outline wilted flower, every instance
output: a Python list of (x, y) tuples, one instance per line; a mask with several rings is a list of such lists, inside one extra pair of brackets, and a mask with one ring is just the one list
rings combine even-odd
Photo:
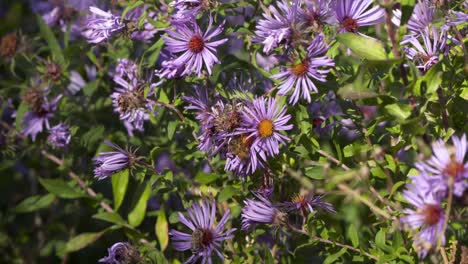
[(261, 43), (264, 45), (263, 52), (269, 53), (281, 44), (290, 45), (294, 34), (299, 34), (299, 32), (295, 32), (296, 20), (299, 16), (299, 0), (293, 0), (292, 5), (289, 4), (288, 1), (283, 0), (277, 4), (278, 8), (272, 5), (269, 6), (269, 12), (263, 14), (264, 18), (259, 20), (255, 31), (255, 36), (252, 41), (256, 43)]
[(332, 67), (335, 65), (333, 61), (325, 56), (319, 56), (326, 52), (328, 48), (325, 43), (322, 35), (317, 35), (308, 48), (307, 55), (305, 59), (289, 67), (285, 70), (272, 76), (272, 78), (282, 81), (278, 92), (281, 95), (286, 95), (292, 88), (294, 90), (289, 100), (290, 103), (295, 104), (298, 102), (300, 97), (305, 98), (309, 103), (311, 100), (310, 93), (311, 91), (318, 92), (317, 88), (311, 79), (314, 79), (322, 82), (326, 82), (326, 77), (330, 70), (325, 67)]
[(285, 208), (286, 211), (300, 211), (304, 212), (308, 211), (310, 212), (314, 212), (314, 208), (322, 208), (329, 212), (336, 213), (335, 209), (334, 209), (333, 205), (327, 202), (323, 202), (322, 199), (326, 194), (316, 195), (312, 195), (310, 194), (306, 195), (300, 194), (296, 194), (298, 195), (294, 196), (291, 202), (285, 202), (281, 204), (281, 207)]
[(129, 152), (110, 142), (106, 141), (105, 143), (116, 151), (106, 152), (101, 152), (98, 156), (93, 159), (95, 166), (94, 173), (95, 177), (101, 180), (108, 177), (117, 172), (125, 169), (131, 167), (136, 160), (135, 154)]
[(125, 242), (118, 242), (113, 245), (109, 248), (108, 249), (108, 256), (104, 257), (99, 260), (100, 263), (115, 264), (120, 264), (137, 263), (142, 260), (141, 259), (141, 258), (138, 251), (129, 243)]
[(248, 137), (244, 140), (253, 140), (251, 148), (255, 149), (262, 158), (266, 161), (266, 155), (273, 156), (279, 153), (279, 143), (286, 144), (284, 143), (290, 139), (286, 136), (280, 134), (280, 131), (290, 130), (294, 126), (286, 124), (291, 118), (290, 114), (286, 114), (286, 108), (280, 106), (274, 98), (265, 99), (263, 96), (253, 101), (252, 106), (245, 107), (241, 117), (243, 121), (242, 126), (239, 130), (242, 133), (247, 133)]
[(121, 18), (112, 14), (111, 12), (106, 12), (94, 6), (92, 6), (88, 9), (95, 15), (89, 18), (86, 26), (83, 30), (82, 35), (88, 39), (88, 42), (97, 44), (107, 40), (114, 34), (119, 32), (124, 29), (125, 25), (121, 22)]
[(341, 32), (348, 32), (357, 33), (360, 27), (374, 25), (383, 22), (385, 13), (384, 9), (380, 8), (379, 6), (375, 6), (369, 9), (368, 9), (374, 1), (372, 0), (337, 0), (334, 8), (336, 16), (341, 28)]
[(263, 224), (272, 224), (278, 226), (284, 224), (287, 219), (287, 214), (281, 211), (275, 206), (267, 199), (261, 195), (255, 194), (258, 200), (247, 199), (244, 201), (245, 205), (242, 209), (242, 230), (246, 230), (258, 223)]
[(440, 237), (442, 245), (445, 245), (444, 222), (446, 217), (441, 205), (440, 201), (432, 192), (426, 193), (421, 193), (421, 188), (411, 183), (403, 193), (403, 197), (412, 205), (416, 208), (414, 209), (405, 209), (404, 212), (407, 215), (401, 218), (402, 223), (413, 230), (419, 230), (419, 232), (415, 235), (413, 244), (418, 251), (420, 256), (424, 258), (429, 250), (435, 245)]
[(0, 41), (0, 56), (9, 58), (14, 56), (16, 54), (18, 47), (19, 43), (19, 39), (16, 32), (12, 32), (3, 36)]
[(183, 52), (183, 54), (173, 60), (169, 63), (163, 64), (163, 67), (171, 66), (175, 66), (176, 69), (184, 67), (184, 71), (180, 75), (185, 75), (195, 73), (200, 77), (203, 65), (204, 64), (209, 74), (211, 74), (211, 70), (214, 64), (220, 62), (216, 56), (216, 48), (226, 42), (227, 38), (215, 41), (209, 42), (212, 38), (217, 36), (222, 33), (224, 23), (223, 23), (213, 30), (211, 31), (213, 19), (210, 15), (209, 26), (204, 34), (194, 20), (181, 25), (175, 25), (175, 28), (166, 31), (169, 36), (163, 36), (168, 50), (172, 53), (179, 53)]
[(50, 127), (49, 123), (49, 119), (53, 117), (53, 114), (57, 107), (57, 103), (62, 96), (60, 95), (53, 100), (49, 103), (45, 97), (43, 97), (32, 106), (32, 111), (28, 111), (24, 116), (22, 121), (24, 128), (21, 132), (28, 137), (30, 135), (33, 141), (35, 140), (38, 133), (42, 132), (44, 128), (49, 129)]
[(191, 234), (184, 233), (176, 230), (171, 230), (170, 234), (172, 238), (172, 244), (177, 251), (181, 251), (192, 250), (192, 256), (184, 263), (194, 263), (201, 258), (202, 263), (212, 263), (211, 256), (214, 251), (222, 260), (224, 259), (223, 255), (220, 251), (221, 243), (234, 237), (233, 233), (236, 229), (225, 230), (225, 226), (230, 217), (230, 211), (228, 210), (225, 212), (221, 220), (215, 226), (216, 204), (214, 200), (213, 200), (210, 208), (210, 202), (206, 200), (201, 203), (201, 207), (198, 203), (194, 202), (191, 209), (187, 210), (189, 218), (179, 212), (178, 220), (191, 230)]
[(425, 72), (439, 61), (439, 54), (445, 51), (446, 46), (447, 34), (443, 29), (439, 34), (436, 28), (432, 26), (432, 31), (426, 29), (421, 35), (424, 45), (422, 46), (418, 38), (413, 37), (406, 42), (414, 47), (405, 46), (404, 50), (408, 58), (413, 61), (417, 68), (424, 72)]
[(453, 184), (453, 194), (457, 196), (461, 197), (468, 186), (468, 164), (465, 160), (467, 149), (467, 139), (465, 134), (460, 138), (456, 136), (452, 136), (453, 146), (447, 146), (443, 140), (439, 140), (432, 144), (433, 156), (425, 162), (418, 164), (417, 168), (424, 173), (426, 172), (430, 174), (428, 177), (432, 182), (436, 182), (430, 185), (435, 190), (440, 190), (446, 194), (449, 184)]
[(68, 126), (62, 123), (59, 123), (59, 124), (51, 128), (48, 132), (49, 132), (48, 141), (54, 148), (58, 147), (61, 148), (67, 146), (69, 143), (71, 138), (70, 131)]

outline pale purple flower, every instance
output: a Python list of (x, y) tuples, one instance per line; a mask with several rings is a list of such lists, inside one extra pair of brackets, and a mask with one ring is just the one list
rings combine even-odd
[[(67, 87), (67, 91), (72, 95), (74, 95), (84, 88), (85, 87), (87, 83), (80, 73), (77, 71), (74, 70), (70, 71), (70, 83)], [(87, 80), (92, 81), (96, 80), (96, 68), (93, 64), (92, 66), (84, 65), (85, 69)]]
[(439, 140), (432, 144), (433, 155), (427, 161), (416, 164), (421, 173), (429, 173), (428, 177), (432, 183), (430, 188), (434, 189), (436, 193), (444, 193), (446, 196), (449, 183), (450, 180), (453, 185), (453, 194), (456, 196), (461, 197), (468, 186), (468, 163), (465, 159), (468, 144), (467, 142), (466, 133), (460, 138), (456, 136), (452, 136), (452, 146), (448, 146), (443, 140)]
[(305, 0), (304, 22), (308, 25), (312, 26), (320, 29), (323, 25), (327, 24), (331, 25), (336, 23), (336, 19), (334, 15), (334, 11), (331, 0)]
[(118, 242), (113, 245), (109, 248), (108, 249), (108, 256), (104, 257), (99, 260), (99, 263), (116, 264), (124, 264), (133, 263), (133, 261), (139, 261), (141, 260), (138, 252), (130, 243), (124, 242)]
[(281, 106), (274, 98), (267, 98), (261, 97), (254, 100), (251, 106), (245, 107), (242, 116), (243, 121), (242, 126), (239, 131), (248, 135), (246, 140), (253, 140), (251, 148), (256, 150), (262, 159), (266, 161), (266, 155), (273, 156), (277, 155), (279, 152), (279, 143), (285, 144), (290, 139), (279, 132), (293, 129), (293, 125), (287, 123), (291, 118), (290, 114), (286, 114), (286, 108)]
[[(431, 1), (425, 0), (419, 0), (415, 6), (412, 14), (408, 22), (407, 26), (408, 32), (409, 30), (410, 35), (417, 36), (424, 32), (427, 28), (428, 30), (434, 18), (435, 10), (434, 6)], [(407, 36), (404, 38), (406, 39), (409, 37)]]
[(468, 9), (468, 1), (464, 1), (463, 6), (464, 11), (455, 11), (451, 10), (449, 11), (451, 16), (448, 17), (448, 21), (450, 25), (457, 25), (461, 24), (468, 23), (468, 15), (466, 12)]
[(420, 42), (419, 38), (414, 37), (405, 42), (412, 45), (410, 46), (405, 46), (403, 50), (404, 50), (408, 58), (413, 61), (417, 68), (424, 72), (425, 72), (439, 61), (439, 55), (445, 51), (446, 49), (447, 32), (443, 30), (439, 33), (435, 27), (432, 27), (432, 32), (430, 29), (426, 29), (420, 36), (422, 38), (424, 46)]
[(117, 172), (125, 169), (131, 167), (135, 159), (134, 155), (114, 144), (106, 140), (105, 143), (116, 151), (104, 152), (99, 153), (99, 155), (93, 159), (95, 167), (94, 172), (94, 176), (99, 180), (101, 180), (113, 175), (113, 174)]
[(216, 56), (216, 48), (226, 42), (227, 38), (215, 41), (210, 40), (222, 33), (224, 23), (222, 23), (217, 27), (211, 31), (213, 20), (210, 15), (209, 25), (205, 33), (203, 33), (195, 21), (191, 21), (185, 24), (177, 25), (172, 29), (166, 31), (169, 36), (162, 36), (166, 42), (166, 46), (169, 51), (174, 54), (179, 53), (183, 53), (178, 57), (171, 61), (170, 65), (165, 65), (177, 69), (184, 66), (184, 70), (180, 75), (187, 75), (195, 72), (200, 77), (202, 72), (203, 64), (210, 75), (211, 75), (213, 65), (220, 62)]
[(220, 221), (215, 225), (216, 215), (216, 204), (214, 200), (212, 201), (211, 206), (209, 201), (206, 200), (201, 202), (201, 205), (195, 202), (193, 204), (191, 209), (187, 210), (189, 218), (179, 212), (178, 220), (190, 229), (192, 233), (185, 233), (172, 229), (170, 233), (173, 246), (177, 251), (181, 251), (192, 250), (192, 256), (183, 263), (196, 263), (201, 257), (201, 263), (212, 263), (211, 255), (214, 251), (223, 261), (224, 257), (220, 249), (223, 241), (232, 239), (234, 237), (233, 233), (236, 229), (234, 228), (225, 230), (225, 226), (230, 217), (230, 213), (229, 208), (224, 214)]
[(87, 25), (83, 30), (82, 35), (87, 38), (88, 42), (97, 44), (103, 42), (107, 40), (115, 34), (116, 34), (123, 30), (125, 26), (121, 21), (121, 17), (114, 15), (110, 12), (104, 11), (94, 6), (92, 6), (88, 9), (94, 14), (88, 18)]
[(115, 69), (115, 76), (117, 76), (126, 80), (132, 80), (137, 78), (138, 76), (138, 65), (133, 61), (127, 58), (119, 58), (117, 61), (117, 65)]
[[(143, 24), (141, 28), (135, 28), (130, 37), (135, 40), (146, 41), (150, 41), (159, 30), (153, 26), (148, 20), (149, 19), (145, 18)], [(143, 5), (129, 11), (126, 15), (126, 19), (135, 23), (135, 25), (139, 25), (140, 20), (142, 15), (147, 11), (146, 17), (150, 18), (156, 20), (157, 16), (155, 12), (152, 11), (148, 12), (148, 5)]]
[(414, 184), (410, 184), (403, 192), (403, 197), (416, 209), (404, 209), (405, 216), (401, 217), (401, 222), (412, 230), (419, 232), (414, 235), (414, 241), (413, 245), (417, 250), (420, 256), (424, 258), (429, 250), (437, 244), (438, 239), (440, 239), (443, 246), (445, 243), (444, 227), (445, 215), (444, 211), (441, 206), (441, 202), (439, 198), (431, 192), (428, 193), (422, 192), (420, 187)]
[(175, 0), (169, 4), (178, 10), (176, 12), (171, 18), (171, 24), (180, 23), (184, 23), (188, 21), (193, 20), (201, 11), (209, 8), (210, 0)]
[(296, 104), (301, 96), (309, 102), (311, 101), (310, 91), (319, 92), (312, 80), (312, 78), (321, 82), (325, 82), (327, 76), (330, 71), (327, 67), (332, 67), (335, 65), (332, 59), (330, 59), (323, 55), (328, 49), (325, 43), (322, 35), (317, 35), (308, 48), (307, 57), (298, 63), (290, 66), (279, 73), (271, 76), (272, 78), (280, 81), (280, 84), (278, 94), (285, 95), (289, 93), (293, 88), (293, 92), (289, 100), (290, 104)]
[(253, 39), (253, 43), (260, 43), (264, 45), (263, 52), (267, 54), (284, 43), (287, 48), (291, 43), (291, 39), (294, 34), (300, 32), (295, 32), (296, 18), (301, 17), (298, 0), (293, 0), (292, 5), (291, 5), (285, 0), (284, 0), (277, 3), (277, 7), (270, 5), (268, 12), (263, 14), (263, 18), (258, 21), (255, 32), (255, 36)]
[(57, 103), (62, 96), (60, 95), (53, 100), (49, 103), (45, 97), (43, 102), (39, 109), (28, 111), (24, 116), (22, 122), (24, 128), (21, 132), (28, 137), (30, 135), (33, 141), (35, 141), (37, 134), (43, 131), (44, 128), (49, 129), (50, 127), (49, 123), (49, 119), (52, 118), (57, 107)]
[(281, 204), (282, 208), (289, 212), (294, 211), (298, 211), (307, 212), (305, 211), (314, 212), (314, 208), (321, 208), (327, 211), (332, 213), (336, 213), (335, 209), (334, 209), (333, 205), (327, 202), (323, 202), (322, 199), (326, 194), (315, 195), (315, 196), (310, 194), (306, 195), (299, 194), (294, 196), (291, 202), (285, 202)]
[(51, 144), (53, 148), (62, 148), (68, 145), (70, 141), (71, 137), (70, 130), (68, 126), (63, 123), (59, 123), (59, 124), (53, 127), (48, 131), (49, 133), (48, 140), (49, 144)]
[(375, 6), (369, 9), (374, 1), (372, 0), (337, 0), (334, 8), (336, 17), (340, 25), (340, 32), (347, 32), (358, 33), (358, 30), (360, 27), (373, 25), (378, 24), (383, 22), (385, 13), (384, 9), (379, 7), (380, 6)]
[(229, 140), (227, 144), (227, 148), (225, 170), (234, 172), (237, 175), (244, 177), (248, 175), (252, 174), (259, 168), (265, 167), (262, 161), (258, 159), (257, 154), (258, 153), (252, 145), (253, 138), (248, 138), (246, 133), (240, 135), (232, 136)]
[(280, 210), (267, 199), (261, 195), (255, 194), (258, 200), (247, 199), (244, 201), (245, 205), (242, 209), (242, 230), (247, 230), (256, 224), (272, 224), (277, 226), (283, 224), (287, 219), (286, 214)]

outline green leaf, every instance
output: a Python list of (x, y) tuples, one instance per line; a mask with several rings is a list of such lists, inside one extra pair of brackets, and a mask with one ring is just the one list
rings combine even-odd
[(112, 175), (111, 179), (112, 181), (112, 186), (114, 201), (114, 210), (117, 211), (120, 207), (124, 199), (128, 185), (129, 179), (129, 169), (125, 169), (125, 170), (120, 171)]
[(140, 196), (134, 208), (128, 215), (128, 220), (130, 224), (131, 225), (135, 227), (141, 224), (144, 219), (146, 211), (147, 203), (151, 193), (151, 185), (147, 184), (144, 190)]
[(348, 229), (348, 236), (352, 243), (352, 244), (354, 247), (358, 247), (359, 245), (359, 238), (357, 230), (353, 223), (351, 224)]
[(50, 194), (48, 194), (44, 196), (38, 196), (40, 195), (29, 197), (24, 200), (15, 207), (14, 210), (17, 213), (26, 213), (36, 211), (45, 208), (49, 207), (54, 201), (56, 197), (54, 194), (52, 194), (48, 193)]
[(83, 92), (86, 96), (90, 96), (96, 91), (98, 82), (96, 81), (90, 81), (92, 82), (88, 82), (83, 88)]
[(346, 248), (342, 248), (341, 250), (334, 254), (330, 255), (324, 260), (323, 264), (326, 264), (335, 263), (337, 259), (345, 253), (346, 253)]
[(126, 223), (124, 219), (117, 213), (113, 212), (101, 212), (103, 213), (98, 213), (92, 216), (93, 218), (97, 219), (111, 223), (120, 225), (124, 225)]
[(229, 199), (235, 194), (240, 191), (232, 186), (225, 186), (221, 191), (218, 196), (218, 202), (223, 202)]
[(263, 262), (266, 264), (275, 264), (274, 259), (271, 252), (269, 248), (266, 247), (264, 251), (265, 256), (264, 257), (265, 261)]
[(52, 31), (49, 27), (43, 20), (41, 16), (37, 16), (38, 23), (40, 28), (40, 32), (42, 36), (46, 41), (50, 49), (55, 61), (63, 67), (64, 67), (66, 63), (60, 46)]
[(15, 126), (16, 130), (21, 131), (22, 129), (22, 121), (24, 116), (29, 109), (27, 105), (23, 102), (21, 102), (19, 106), (17, 112), (16, 110), (16, 115)]
[(344, 99), (348, 99), (353, 100), (371, 98), (377, 97), (378, 95), (377, 93), (369, 89), (362, 86), (358, 86), (354, 83), (350, 83), (352, 84), (347, 84), (344, 86), (338, 89), (337, 93)]
[(52, 193), (56, 195), (61, 198), (68, 199), (73, 199), (83, 197), (85, 197), (84, 193), (79, 192), (68, 184), (64, 180), (60, 179), (47, 179), (39, 178), (39, 181), (44, 188), (51, 193)]
[(395, 117), (400, 120), (404, 120), (408, 118), (411, 114), (411, 110), (409, 105), (403, 104), (399, 104), (395, 103), (395, 104), (386, 105), (385, 108), (389, 114)]
[(351, 33), (345, 33), (337, 35), (336, 39), (341, 43), (351, 50), (357, 55), (363, 58), (371, 60), (386, 60), (387, 56), (384, 48), (382, 42), (372, 38), (366, 37)]
[(375, 238), (375, 242), (378, 248), (382, 249), (383, 250), (388, 253), (392, 251), (392, 248), (388, 245), (386, 245), (386, 233), (385, 229), (381, 228), (378, 233), (377, 233)]
[(175, 133), (176, 127), (177, 129), (178, 122), (172, 121), (174, 122), (169, 122), (167, 129), (167, 132), (169, 140), (172, 140)]
[(68, 241), (65, 247), (65, 251), (68, 252), (72, 252), (77, 251), (85, 247), (94, 242), (108, 230), (104, 230), (104, 231), (92, 233), (82, 233)]
[(199, 172), (195, 177), (195, 181), (201, 184), (208, 184), (214, 181), (218, 178), (218, 175), (214, 173), (207, 173)]
[(159, 212), (159, 213), (155, 227), (155, 232), (159, 242), (161, 251), (164, 251), (167, 247), (169, 241), (168, 228), (168, 224), (165, 212), (163, 208), (161, 208)]
[(124, 19), (127, 13), (132, 10), (138, 7), (139, 6), (144, 4), (144, 2), (140, 0), (138, 1), (137, 1), (127, 6), (122, 13), (121, 17), (123, 18), (121, 19)]
[(438, 63), (430, 68), (427, 72), (422, 79), (423, 82), (425, 82), (427, 87), (426, 94), (432, 94), (436, 92), (439, 86), (442, 82), (442, 74), (443, 74), (440, 63)]

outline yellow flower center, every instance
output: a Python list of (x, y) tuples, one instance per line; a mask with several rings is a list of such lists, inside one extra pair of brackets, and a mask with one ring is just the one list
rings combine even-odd
[(258, 126), (258, 131), (261, 137), (264, 138), (270, 137), (273, 134), (274, 128), (273, 122), (270, 120), (265, 119), (260, 122)]
[(304, 62), (299, 63), (295, 65), (294, 65), (290, 68), (292, 73), (295, 75), (300, 77), (305, 75), (307, 72), (309, 65), (306, 61), (302, 61)]

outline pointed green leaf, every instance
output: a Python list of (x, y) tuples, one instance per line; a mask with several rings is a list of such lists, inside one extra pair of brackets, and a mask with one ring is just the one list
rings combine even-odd
[(47, 24), (43, 21), (42, 17), (38, 16), (37, 17), (38, 23), (40, 28), (40, 32), (42, 36), (46, 41), (50, 49), (54, 59), (61, 67), (65, 66), (65, 60), (63, 55), (62, 50), (57, 40), (52, 31)]
[(68, 252), (72, 252), (77, 251), (83, 248), (96, 241), (101, 236), (105, 233), (106, 229), (104, 231), (92, 233), (82, 233), (68, 241), (65, 247), (65, 251)]
[(119, 225), (123, 225), (126, 223), (124, 219), (117, 213), (113, 212), (101, 212), (103, 213), (98, 213), (92, 216), (93, 218), (97, 219), (111, 223)]
[(135, 226), (135, 227), (141, 224), (144, 219), (146, 211), (147, 202), (150, 196), (151, 190), (151, 185), (147, 184), (144, 190), (140, 196), (133, 210), (129, 213), (128, 218), (130, 225)]
[(63, 180), (61, 179), (47, 179), (39, 178), (39, 181), (44, 188), (51, 193), (52, 193), (56, 195), (61, 198), (68, 199), (73, 199), (83, 197), (85, 197), (85, 194), (79, 191), (72, 187)]
[(353, 33), (345, 33), (337, 35), (336, 39), (341, 43), (351, 50), (357, 55), (363, 58), (371, 60), (386, 60), (387, 56), (384, 48), (382, 42), (372, 38), (368, 37), (361, 36)]
[(348, 236), (352, 243), (352, 244), (354, 247), (358, 247), (359, 245), (359, 238), (357, 230), (353, 223), (351, 224), (348, 229)]
[(50, 194), (48, 194), (44, 196), (35, 196), (29, 197), (24, 200), (15, 207), (14, 210), (17, 213), (26, 213), (36, 211), (45, 208), (49, 207), (54, 201), (56, 197), (54, 194), (53, 194), (48, 193)]
[(124, 199), (128, 185), (129, 179), (129, 171), (130, 170), (127, 169), (120, 171), (112, 175), (112, 186), (114, 201), (114, 210), (117, 211), (120, 207)]
[(168, 228), (168, 224), (165, 212), (163, 208), (160, 209), (159, 213), (155, 227), (155, 232), (159, 242), (161, 251), (165, 250), (167, 246), (169, 241)]

